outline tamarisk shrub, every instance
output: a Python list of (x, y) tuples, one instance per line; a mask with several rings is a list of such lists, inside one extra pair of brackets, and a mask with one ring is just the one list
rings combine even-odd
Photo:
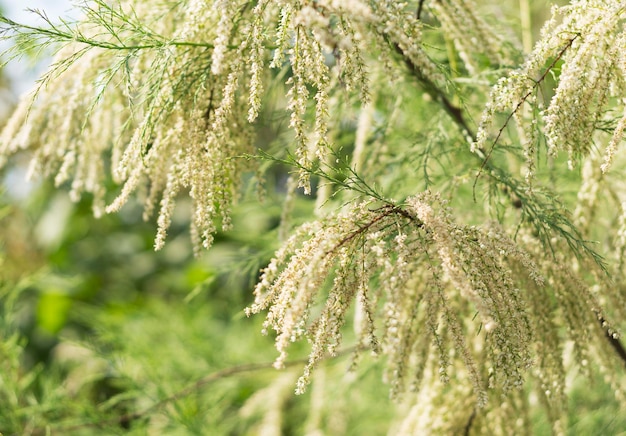
[[(371, 1), (241, 0), (93, 0), (78, 3), (81, 19), (56, 23), (39, 11), (47, 26), (31, 26), (0, 18), (3, 38), (16, 43), (5, 55), (9, 57), (34, 49), (52, 49), (55, 59), (32, 93), (24, 97), (0, 136), (0, 164), (11, 164), (10, 155), (25, 152), (32, 156), (29, 173), (53, 178), (57, 186), (68, 186), (72, 199), (91, 194), (95, 216), (118, 211), (133, 197), (143, 204), (145, 220), (156, 216), (155, 250), (164, 247), (177, 199), (190, 197), (190, 234), (197, 254), (211, 247), (216, 232), (231, 229), (231, 211), (250, 182), (276, 196), (284, 193), (285, 211), (278, 236), (280, 247), (260, 276), (248, 315), (265, 313), (264, 333), (276, 334), (277, 368), (283, 367), (293, 341), (309, 340), (310, 358), (295, 386), (296, 393), (305, 392), (319, 362), (336, 354), (351, 327), (357, 346), (355, 363), (366, 350), (381, 357), (392, 395), (410, 405), (395, 429), (400, 435), (417, 432), (491, 434), (525, 433), (530, 428), (529, 405), (538, 398), (556, 434), (565, 433), (566, 375), (573, 366), (602, 373), (622, 402), (626, 357), (616, 322), (626, 318), (623, 256), (626, 245), (626, 191), (619, 175), (626, 162), (620, 153), (626, 118), (626, 1), (576, 0), (545, 12), (548, 18), (540, 32), (533, 33), (527, 1), (477, 2), (470, 0)], [(306, 223), (292, 227), (288, 214), (296, 195), (316, 198)], [(268, 170), (290, 167), (285, 183), (267, 183)], [(537, 40), (524, 51), (518, 32), (525, 42)]]

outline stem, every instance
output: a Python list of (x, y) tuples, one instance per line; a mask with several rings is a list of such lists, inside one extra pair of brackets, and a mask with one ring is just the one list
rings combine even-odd
[(572, 37), (546, 69), (542, 75), (534, 84), (531, 90), (526, 93), (507, 117), (504, 123), (499, 130), (496, 137), (491, 146), (491, 147), (482, 164), (479, 171), (479, 175), (485, 167), (497, 143), (508, 124), (513, 117), (520, 109), (529, 97), (534, 93), (557, 63), (580, 35), (577, 34), (573, 37)]
[(522, 45), (524, 53), (531, 53), (533, 44), (532, 31), (531, 11), (530, 8), (529, 0), (520, 0), (519, 5), (522, 36)]
[(334, 252), (343, 246), (368, 230), (377, 223), (387, 217), (394, 214), (399, 215), (410, 221), (415, 223), (419, 227), (423, 229), (424, 225), (421, 221), (413, 216), (408, 212), (400, 207), (390, 203), (376, 210), (377, 211), (383, 211), (382, 213), (349, 234), (342, 239), (331, 249), (325, 253), (326, 256)]
[(626, 368), (626, 350), (624, 346), (609, 330), (605, 325), (605, 321), (603, 317), (599, 317), (598, 320), (605, 334), (605, 336), (611, 346)]
[(421, 20), (422, 10), (423, 12), (423, 7), (425, 0), (420, 0), (418, 6), (416, 13), (416, 18), (419, 20)]
[(476, 416), (476, 409), (474, 408), (464, 428), (463, 433), (464, 436), (469, 436), (472, 428), (473, 422)]
[(29, 34), (34, 37), (46, 37), (55, 42), (78, 42), (93, 47), (114, 50), (122, 50), (131, 51), (136, 50), (162, 48), (168, 46), (197, 47), (214, 48), (214, 44), (201, 42), (154, 40), (150, 43), (132, 45), (128, 45), (121, 42), (118, 44), (111, 42), (101, 41), (87, 37), (78, 31), (74, 33), (68, 27), (68, 31), (64, 31), (53, 25), (49, 28), (32, 26), (16, 22), (4, 16), (0, 16), (0, 23), (8, 25), (9, 29), (2, 29), (0, 32), (5, 33), (10, 29), (19, 34)]

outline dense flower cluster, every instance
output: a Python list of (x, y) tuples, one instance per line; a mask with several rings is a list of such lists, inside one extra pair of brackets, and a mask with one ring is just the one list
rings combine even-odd
[(480, 16), (475, 13), (477, 6), (473, 0), (450, 0), (449, 1), (433, 2), (430, 6), (436, 14), (437, 19), (441, 22), (442, 27), (447, 35), (452, 38), (460, 57), (469, 73), (473, 75), (482, 69), (480, 64), (481, 58), (480, 54), (484, 55), (491, 64), (502, 65), (511, 65), (513, 54), (506, 46), (502, 38), (497, 36), (492, 29)]
[[(598, 124), (605, 118), (609, 100), (617, 98), (620, 102), (625, 91), (626, 79), (624, 42), (626, 38), (623, 28), (626, 4), (622, 1), (580, 0), (559, 8), (553, 8), (552, 17), (544, 26), (539, 40), (523, 66), (515, 70), (497, 83), (484, 110), (476, 140), (472, 145), (472, 151), (488, 149), (497, 142), (510, 118), (516, 119), (528, 167), (528, 178), (532, 178), (534, 171), (534, 161), (539, 139), (537, 132), (540, 122), (550, 156), (554, 156), (560, 151), (568, 152), (570, 168), (582, 156), (587, 155), (593, 143)], [(537, 98), (548, 75), (556, 68), (560, 60), (558, 83), (546, 109), (538, 113), (536, 109), (525, 115), (524, 108), (537, 108)], [(606, 153), (602, 168), (603, 172), (608, 170), (622, 137), (626, 120), (623, 115), (612, 129), (612, 135), (606, 147)], [(490, 132), (498, 113), (505, 113), (509, 117), (494, 140)]]
[[(514, 242), (496, 223), (481, 227), (460, 225), (454, 222), (452, 213), (439, 196), (426, 192), (407, 200), (406, 206), (360, 204), (331, 220), (306, 224), (285, 244), (265, 270), (255, 291), (256, 300), (246, 313), (251, 314), (268, 309), (265, 329), (277, 332), (276, 347), (280, 353), (275, 366), (281, 367), (286, 358), (288, 345), (304, 336), (311, 338), (312, 348), (308, 364), (298, 383), (300, 393), (309, 382), (312, 370), (325, 355), (335, 355), (342, 339), (342, 326), (351, 318), (360, 344), (387, 356), (388, 376), (394, 394), (401, 394), (408, 387), (419, 392), (425, 385), (429, 388), (417, 397), (418, 408), (409, 414), (404, 426), (424, 425), (425, 400), (451, 381), (471, 406), (490, 409), (495, 405), (487, 402), (491, 395), (511, 394), (512, 402), (530, 374), (537, 376), (539, 392), (549, 406), (555, 427), (562, 418), (565, 378), (558, 318), (563, 316), (579, 360), (590, 361), (590, 353), (609, 353), (597, 321), (604, 318), (595, 296), (563, 261), (555, 264), (528, 234)], [(319, 295), (325, 283), (330, 284), (323, 308), (318, 308)], [(588, 338), (578, 345), (580, 336)]]
[[(401, 47), (426, 76), (443, 82), (441, 73), (420, 46), (420, 23), (396, 2), (377, 3), (322, 1), (314, 6), (295, 2), (259, 1), (254, 7), (223, 1), (162, 2), (158, 6), (139, 0), (112, 6), (98, 0), (80, 24), (55, 29), (57, 38), (66, 42), (33, 99), (25, 98), (4, 130), (0, 144), (1, 163), (18, 150), (29, 149), (35, 153), (30, 173), (54, 176), (57, 186), (70, 181), (74, 200), (85, 192), (93, 195), (95, 215), (119, 210), (134, 192), (142, 193), (147, 218), (158, 209), (157, 249), (163, 246), (177, 194), (187, 190), (193, 201), (192, 235), (197, 247), (210, 247), (217, 217), (228, 229), (231, 204), (236, 201), (242, 173), (252, 164), (241, 156), (254, 153), (251, 125), (259, 117), (269, 66), (280, 70), (290, 66), (291, 75), (286, 79), (286, 110), (290, 112), (290, 125), (296, 141), (292, 151), (301, 167), (309, 168), (316, 159), (324, 159), (332, 147), (329, 132), (329, 94), (342, 86), (357, 94), (364, 103), (369, 99), (364, 50), (366, 35), (371, 35), (388, 54), (393, 52), (381, 35)], [(108, 172), (123, 188), (111, 202), (104, 187)], [(310, 193), (309, 173), (303, 170), (299, 174), (299, 187)], [(310, 109), (310, 99), (314, 100), (314, 111)]]

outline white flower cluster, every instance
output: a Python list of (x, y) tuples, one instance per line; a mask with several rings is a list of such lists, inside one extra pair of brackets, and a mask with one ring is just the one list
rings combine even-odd
[[(254, 153), (251, 124), (259, 118), (268, 80), (274, 80), (268, 66), (286, 71), (285, 109), (290, 112), (290, 127), (295, 140), (288, 152), (296, 156), (299, 167), (297, 186), (310, 193), (310, 170), (317, 161), (326, 163), (332, 150), (333, 106), (344, 88), (364, 105), (370, 101), (368, 66), (383, 59), (388, 69), (410, 65), (414, 73), (430, 83), (445, 83), (445, 75), (422, 47), (422, 24), (404, 4), (396, 2), (332, 1), (309, 2), (263, 0), (250, 7), (223, 0), (209, 1), (164, 2), (155, 8), (144, 0), (131, 0), (120, 5), (120, 11), (107, 15), (107, 6), (103, 2), (74, 27), (69, 26), (56, 36), (66, 42), (33, 101), (26, 97), (0, 136), (0, 165), (17, 150), (32, 149), (34, 156), (31, 173), (54, 177), (57, 185), (70, 183), (73, 200), (85, 193), (93, 194), (95, 215), (119, 210), (137, 191), (144, 203), (146, 219), (157, 211), (158, 229), (154, 247), (163, 247), (178, 195), (188, 193), (192, 200), (192, 236), (197, 250), (211, 245), (218, 220), (225, 230), (230, 227), (230, 208), (238, 197), (243, 172), (250, 170), (253, 162), (241, 157)], [(472, 15), (470, 2), (455, 3), (486, 41), (496, 44), (483, 23)], [(122, 187), (114, 200), (105, 187), (108, 176)], [(392, 60), (400, 55), (403, 61), (392, 67)]]
[[(246, 173), (260, 169), (250, 157), (257, 150), (256, 125), (276, 116), (264, 112), (270, 102), (289, 117), (277, 159), (295, 155), (294, 172), (288, 177), (285, 216), (298, 188), (312, 193), (311, 175), (327, 176), (328, 186), (317, 185), (319, 220), (302, 225), (288, 238), (284, 219), (278, 235), (284, 242), (262, 274), (247, 315), (268, 311), (263, 330), (276, 332), (277, 368), (284, 367), (292, 342), (307, 338), (312, 349), (296, 392), (304, 392), (319, 361), (338, 352), (347, 322), (353, 324), (358, 347), (386, 357), (386, 375), (394, 397), (419, 390), (400, 429), (408, 435), (425, 425), (441, 433), (462, 433), (463, 426), (445, 420), (452, 415), (471, 421), (480, 407), (481, 429), (502, 428), (516, 413), (525, 380), (531, 376), (556, 430), (563, 415), (565, 372), (562, 356), (564, 339), (571, 340), (578, 361), (590, 361), (595, 352), (608, 367), (612, 364), (607, 338), (618, 334), (607, 322), (597, 290), (583, 284), (587, 275), (606, 285), (594, 266), (565, 256), (573, 245), (580, 253), (587, 247), (553, 201), (546, 202), (503, 167), (489, 166), (485, 174), (514, 198), (515, 229), (509, 232), (478, 215), (472, 225), (457, 218), (442, 197), (429, 191), (413, 196), (414, 184), (444, 178), (451, 191), (463, 189), (471, 164), (451, 148), (460, 137), (453, 124), (470, 137), (471, 104), (455, 106), (466, 98), (449, 78), (436, 50), (427, 48), (437, 38), (449, 38), (473, 81), (486, 65), (508, 65), (512, 59), (485, 21), (477, 16), (473, 0), (442, 0), (433, 2), (260, 0), (256, 2), (177, 0), (126, 0), (119, 14), (89, 14), (85, 21), (56, 35), (65, 43), (34, 99), (24, 99), (0, 135), (0, 166), (21, 149), (33, 152), (31, 174), (53, 177), (57, 185), (68, 184), (73, 199), (92, 193), (95, 215), (119, 210), (134, 194), (143, 202), (146, 219), (157, 213), (156, 249), (164, 245), (179, 195), (191, 197), (191, 234), (196, 250), (209, 247), (218, 228), (229, 229), (231, 207), (238, 199)], [(524, 150), (527, 183), (533, 179), (538, 145), (544, 138), (551, 157), (564, 150), (572, 162), (589, 152), (601, 120), (611, 133), (604, 158), (594, 155), (585, 166), (575, 219), (585, 233), (591, 226), (600, 177), (614, 161), (626, 124), (626, 115), (611, 120), (605, 110), (608, 101), (626, 113), (626, 34), (623, 30), (626, 1), (580, 0), (556, 9), (526, 63), (495, 83), (483, 112), (472, 150), (487, 159), (502, 135), (514, 136)], [(267, 408), (278, 411), (285, 397), (286, 378), (249, 403), (252, 411), (268, 396), (277, 396)], [(437, 408), (446, 392), (458, 394), (468, 413), (455, 414)], [(395, 168), (409, 177), (398, 202), (387, 199), (386, 187), (396, 182)], [(620, 256), (626, 244), (626, 214), (622, 211), (615, 249)], [(321, 204), (335, 195), (346, 204), (326, 217)], [(415, 6), (424, 8), (442, 25), (438, 28), (415, 16)], [(541, 100), (552, 75), (558, 84), (545, 111)], [(114, 195), (107, 191), (109, 177), (120, 187)], [(510, 135), (506, 128), (511, 119), (518, 125), (517, 134)], [(268, 428), (279, 428), (276, 416), (266, 422)], [(504, 125), (492, 131), (503, 113)], [(381, 190), (368, 184), (371, 174)], [(411, 167), (420, 158), (424, 168)], [(337, 186), (350, 192), (341, 197)], [(95, 0), (105, 11), (107, 2)]]
[[(408, 200), (407, 210), (391, 205), (375, 208), (370, 203), (357, 206), (334, 218), (305, 225), (284, 245), (264, 272), (255, 292), (255, 302), (247, 311), (248, 315), (268, 309), (265, 329), (277, 331), (276, 346), (280, 353), (275, 365), (280, 367), (285, 362), (289, 345), (305, 335), (313, 343), (308, 365), (298, 384), (299, 393), (308, 384), (313, 367), (327, 354), (334, 355), (341, 340), (343, 324), (349, 319), (348, 310), (355, 301), (358, 315), (355, 320), (360, 343), (381, 350), (388, 358), (388, 375), (395, 393), (403, 393), (407, 381), (418, 389), (429, 365), (436, 364), (439, 377), (446, 384), (450, 379), (450, 367), (463, 373), (473, 388), (476, 404), (486, 407), (489, 388), (498, 387), (499, 392), (520, 389), (539, 352), (542, 360), (554, 360), (542, 354), (553, 352), (542, 346), (536, 333), (549, 327), (553, 331), (554, 308), (541, 303), (545, 291), (544, 272), (531, 256), (494, 224), (482, 228), (461, 226), (454, 223), (446, 206), (436, 195), (425, 193)], [(558, 359), (549, 368), (557, 368), (555, 375), (545, 375), (546, 380), (562, 393), (563, 371)], [(482, 331), (484, 336), (480, 353), (466, 338)], [(321, 309), (316, 305), (326, 282), (330, 288)], [(439, 362), (428, 361), (431, 347), (439, 357)], [(475, 324), (465, 322), (473, 312), (479, 314)], [(486, 365), (491, 369), (487, 378), (477, 369)], [(456, 366), (462, 361), (464, 370)], [(533, 315), (537, 309), (542, 317)], [(456, 350), (452, 359), (450, 348)]]
[(483, 54), (490, 64), (512, 65), (511, 53), (507, 53), (504, 41), (494, 33), (493, 29), (476, 14), (477, 6), (473, 0), (448, 0), (434, 2), (428, 6), (435, 12), (446, 34), (452, 39), (460, 57), (470, 75), (474, 75), (483, 69), (486, 65), (481, 66), (479, 54)]
[[(512, 72), (495, 85), (483, 114), (472, 150), (489, 150), (499, 139), (509, 120), (513, 117), (517, 122), (527, 161), (527, 178), (533, 178), (535, 151), (540, 138), (536, 132), (541, 125), (549, 155), (554, 156), (560, 151), (568, 152), (570, 168), (582, 156), (588, 154), (598, 128), (598, 122), (602, 120), (610, 98), (621, 98), (626, 88), (626, 63), (623, 26), (626, 12), (624, 1), (580, 0), (569, 5), (553, 9), (552, 17), (544, 26), (541, 36), (529, 57), (521, 68)], [(527, 119), (525, 108), (537, 107), (536, 99), (540, 96), (548, 75), (555, 75), (558, 83), (547, 108), (540, 114), (532, 112), (532, 119)], [(622, 137), (626, 120), (623, 116), (614, 128), (607, 146), (602, 171), (607, 171)], [(508, 117), (494, 139), (491, 132), (498, 113), (505, 113)]]

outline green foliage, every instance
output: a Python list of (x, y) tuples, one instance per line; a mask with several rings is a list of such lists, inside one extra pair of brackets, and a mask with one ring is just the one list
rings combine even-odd
[[(220, 434), (246, 434), (263, 423), (264, 403), (246, 403), (258, 392), (282, 379), (283, 431), (296, 435), (308, 421), (310, 395), (291, 400), (293, 384), (303, 363), (299, 361), (285, 374), (276, 372), (271, 366), (273, 353), (270, 340), (259, 340), (260, 320), (242, 317), (241, 309), (250, 300), (246, 293), (253, 277), (225, 272), (224, 267), (239, 261), (238, 271), (256, 274), (260, 256), (268, 258), (264, 220), (277, 224), (277, 217), (255, 209), (257, 225), (251, 226), (249, 204), (241, 204), (241, 219), (248, 223), (248, 232), (220, 236), (214, 250), (201, 259), (189, 258), (190, 244), (182, 237), (178, 253), (173, 250), (177, 240), (157, 255), (151, 251), (151, 226), (136, 222), (131, 233), (127, 224), (140, 216), (128, 209), (121, 217), (109, 216), (93, 222), (87, 201), (71, 207), (60, 243), (47, 249), (35, 248), (48, 266), (42, 272), (25, 272), (21, 282), (5, 281), (2, 297), (2, 362), (0, 430), (3, 434), (39, 433), (48, 428), (52, 433), (89, 434), (99, 430), (111, 434), (142, 434), (146, 431), (173, 434), (215, 433)], [(345, 357), (327, 368), (326, 385), (313, 387), (325, 397), (336, 397), (335, 383), (346, 385), (346, 398), (340, 397), (325, 405), (320, 417), (334, 414), (327, 428), (342, 428), (358, 434), (359, 428), (384, 429), (393, 412), (389, 405), (371, 413), (368, 406), (386, 392), (378, 383), (380, 375), (371, 362), (353, 376), (368, 383), (367, 390), (354, 390), (354, 381), (344, 379), (350, 362)], [(47, 214), (48, 203), (31, 201), (31, 206), (23, 212), (31, 215), (34, 227)], [(16, 211), (3, 219), (7, 229), (17, 216)], [(38, 240), (33, 236), (21, 242), (36, 245)], [(4, 234), (4, 241), (15, 239)]]

